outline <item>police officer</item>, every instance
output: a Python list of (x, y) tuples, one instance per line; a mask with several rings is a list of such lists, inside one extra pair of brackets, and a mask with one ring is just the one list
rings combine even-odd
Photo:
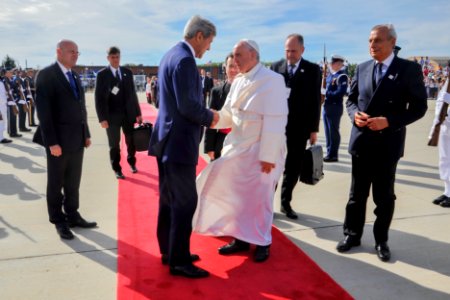
[(19, 107), (18, 121), (19, 125), (19, 131), (24, 132), (29, 132), (32, 130), (26, 127), (26, 122), (28, 111), (29, 105), (27, 101), (26, 94), (24, 79), (25, 76), (22, 76), (22, 71), (18, 70), (16, 70), (16, 74), (14, 78), (15, 83), (15, 87), (13, 88), (17, 89), (18, 100), (17, 103)]
[(345, 58), (339, 55), (333, 55), (331, 59), (330, 73), (327, 77), (326, 82), (325, 100), (323, 108), (323, 113), (324, 129), (326, 140), (326, 147), (327, 153), (323, 160), (326, 162), (338, 162), (338, 151), (341, 138), (339, 130), (341, 117), (343, 113), (343, 98), (347, 91), (348, 83), (348, 77), (343, 70)]

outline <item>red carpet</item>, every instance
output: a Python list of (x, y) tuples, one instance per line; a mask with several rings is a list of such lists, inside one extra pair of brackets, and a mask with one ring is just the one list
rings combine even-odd
[[(152, 157), (148, 157), (146, 152), (139, 152), (137, 158), (138, 174), (132, 174), (124, 167), (126, 180), (119, 181), (118, 222), (118, 279), (117, 296), (118, 300), (143, 299), (179, 299), (183, 300), (196, 299), (218, 300), (257, 299), (351, 299), (353, 298), (337, 284), (306, 255), (283, 235), (279, 230), (273, 227), (273, 243), (269, 260), (263, 263), (253, 263), (251, 255), (253, 253), (227, 257), (220, 256), (217, 252), (218, 247), (229, 241), (229, 239), (193, 235), (191, 245), (193, 253), (200, 254), (201, 260), (195, 264), (211, 272), (211, 277), (204, 279), (188, 279), (169, 275), (168, 267), (161, 264), (156, 235), (156, 223), (158, 208), (158, 181), (156, 160)], [(156, 114), (155, 110), (145, 103), (142, 107), (144, 119), (154, 121)], [(200, 161), (199, 170), (205, 166), (205, 161)], [(126, 151), (122, 151), (122, 161), (126, 161), (125, 155)]]

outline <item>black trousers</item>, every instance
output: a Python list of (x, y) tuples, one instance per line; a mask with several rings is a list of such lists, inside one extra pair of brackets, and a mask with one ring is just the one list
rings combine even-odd
[(299, 137), (296, 139), (292, 137), (287, 139), (287, 153), (283, 178), (281, 190), (281, 204), (289, 204), (292, 199), (292, 192), (296, 185), (299, 180), (300, 173), (307, 141), (309, 137)]
[(132, 140), (133, 123), (128, 122), (124, 116), (116, 116), (111, 118), (111, 121), (109, 122), (109, 126), (106, 130), (108, 139), (110, 160), (112, 168), (115, 172), (121, 171), (121, 167), (120, 162), (121, 158), (120, 151), (120, 131), (122, 128), (125, 138), (125, 142), (127, 146), (127, 160), (130, 166), (134, 166), (136, 163), (136, 157), (135, 159), (136, 150)]
[(57, 224), (66, 222), (66, 215), (69, 220), (76, 219), (79, 215), (78, 211), (79, 205), (79, 190), (81, 178), (84, 150), (81, 146), (80, 149), (74, 152), (63, 151), (62, 155), (58, 157), (51, 155), (49, 149), (47, 149), (47, 205), (50, 223)]
[(17, 134), (17, 116), (14, 114), (12, 106), (8, 106), (8, 133), (9, 135), (13, 135)]
[(377, 244), (388, 240), (388, 232), (393, 216), (396, 196), (394, 190), (395, 176), (398, 160), (379, 155), (373, 154), (364, 156), (352, 156), (352, 179), (349, 200), (346, 207), (346, 214), (344, 224), (344, 234), (353, 236), (359, 239), (362, 237), (365, 220), (367, 199), (371, 186), (373, 198), (376, 208), (374, 211), (376, 218), (373, 228), (374, 237)]
[(21, 103), (18, 108), (19, 112), (18, 114), (19, 124), (19, 129), (26, 129), (26, 125), (27, 113), (24, 109), (24, 107)]
[(28, 121), (29, 126), (34, 125), (36, 125), (35, 118), (35, 112), (36, 110), (35, 105), (30, 106), (31, 110), (30, 108), (31, 111), (29, 116)]
[(192, 231), (192, 219), (197, 205), (196, 176), (196, 166), (176, 163), (163, 163), (158, 157), (159, 183), (159, 190), (160, 194), (159, 205), (159, 211), (157, 229), (157, 236), (161, 254), (166, 254), (169, 258), (169, 264), (172, 266), (178, 266), (191, 264), (190, 251), (190, 239)]

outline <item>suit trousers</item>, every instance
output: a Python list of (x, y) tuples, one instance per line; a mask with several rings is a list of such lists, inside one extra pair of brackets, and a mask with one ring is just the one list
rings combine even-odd
[(217, 133), (215, 136), (214, 151), (214, 159), (217, 159), (221, 157), (221, 152), (223, 148), (224, 141), (227, 135), (226, 133), (218, 132)]
[(343, 113), (343, 103), (329, 104), (325, 104), (323, 108), (323, 113), (324, 131), (326, 139), (326, 146), (327, 152), (326, 157), (331, 158), (338, 158), (338, 152), (340, 144), (341, 138), (339, 130), (341, 118)]
[(301, 137), (299, 133), (299, 136), (287, 138), (287, 153), (281, 191), (281, 201), (282, 205), (291, 203), (292, 198), (292, 193), (294, 188), (299, 180), (300, 173), (307, 141), (309, 137)]
[(192, 231), (192, 220), (197, 204), (196, 175), (196, 165), (190, 165), (166, 162), (164, 163), (157, 157), (159, 174), (159, 193), (160, 191), (158, 222), (157, 227), (157, 235), (161, 254), (166, 254), (169, 258), (169, 264), (172, 266), (178, 266), (191, 264), (190, 251), (190, 239)]
[(8, 106), (8, 133), (11, 137), (11, 135), (16, 135), (17, 133), (17, 116), (14, 114), (12, 106)]
[(396, 196), (394, 190), (395, 176), (398, 159), (394, 159), (384, 155), (378, 155), (372, 152), (372, 154), (356, 156), (352, 154), (352, 176), (349, 200), (346, 207), (346, 214), (344, 224), (344, 234), (356, 237), (358, 239), (362, 237), (365, 222), (366, 206), (371, 186), (373, 199), (376, 206), (374, 211), (376, 218), (373, 228), (373, 233), (377, 244), (388, 241), (388, 232), (393, 216)]
[(72, 152), (63, 151), (61, 156), (57, 157), (50, 154), (50, 150), (47, 147), (47, 205), (50, 223), (57, 224), (66, 222), (66, 218), (72, 220), (79, 217), (78, 209), (79, 207), (79, 190), (81, 178), (84, 150), (81, 146), (79, 150)]
[(22, 129), (26, 129), (26, 123), (27, 113), (24, 109), (24, 107), (23, 105), (19, 105), (18, 110), (19, 108), (18, 120), (19, 118), (19, 129), (24, 130)]
[(135, 159), (136, 150), (132, 138), (133, 128), (133, 124), (127, 121), (125, 117), (120, 117), (118, 121), (109, 122), (109, 126), (106, 130), (108, 139), (110, 160), (112, 168), (115, 172), (121, 171), (121, 167), (120, 162), (121, 158), (120, 151), (120, 129), (122, 128), (125, 138), (125, 142), (127, 146), (127, 160), (130, 166), (134, 166), (136, 163), (136, 157)]

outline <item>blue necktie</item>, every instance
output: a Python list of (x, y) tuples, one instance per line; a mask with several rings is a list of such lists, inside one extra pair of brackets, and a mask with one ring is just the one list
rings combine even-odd
[(73, 75), (71, 71), (67, 71), (67, 73), (66, 73), (68, 77), (70, 85), (75, 96), (77, 100), (81, 99), (79, 97), (77, 86), (75, 82), (74, 76)]
[(289, 65), (289, 72), (288, 70), (289, 79), (290, 79), (294, 76), (294, 72), (295, 64), (291, 64), (293, 65)]
[(383, 64), (381, 63), (377, 63), (376, 68), (375, 75), (376, 85), (378, 86), (382, 78), (383, 78), (382, 71)]

